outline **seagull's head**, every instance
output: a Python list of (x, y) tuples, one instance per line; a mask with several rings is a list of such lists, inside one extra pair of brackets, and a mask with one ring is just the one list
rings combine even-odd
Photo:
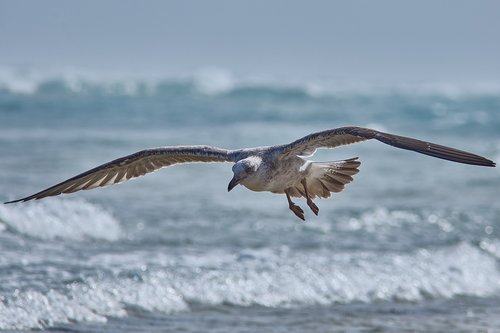
[(260, 157), (254, 156), (249, 157), (241, 160), (235, 163), (232, 168), (234, 175), (229, 184), (228, 185), (228, 192), (232, 190), (234, 187), (247, 179), (251, 176), (255, 174), (259, 167), (262, 161)]

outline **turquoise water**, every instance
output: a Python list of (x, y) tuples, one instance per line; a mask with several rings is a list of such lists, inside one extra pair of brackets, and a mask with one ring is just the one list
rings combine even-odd
[[(343, 193), (317, 202), (321, 215), (306, 214), (307, 223), (301, 222), (289, 211), (285, 196), (251, 192), (239, 186), (229, 194), (226, 189), (232, 176), (230, 164), (176, 166), (122, 185), (22, 204), (0, 206), (0, 329), (93, 332), (163, 332), (168, 331), (265, 332), (482, 331), (499, 329), (500, 291), (500, 176), (498, 169), (466, 166), (403, 151), (373, 141), (318, 153), (313, 159), (329, 161), (360, 156), (361, 171)], [(455, 89), (431, 86), (355, 88), (287, 82), (230, 81), (218, 78), (96, 79), (44, 75), (35, 79), (19, 73), (0, 77), (0, 200), (5, 201), (31, 194), (99, 164), (147, 147), (184, 144), (207, 144), (229, 148), (287, 143), (314, 131), (348, 125), (368, 126), (467, 150), (500, 161), (500, 92), (489, 89)]]

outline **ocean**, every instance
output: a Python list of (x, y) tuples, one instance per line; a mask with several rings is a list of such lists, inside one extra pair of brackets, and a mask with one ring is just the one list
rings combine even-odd
[[(124, 184), (25, 203), (0, 206), (0, 328), (1, 332), (41, 330), (53, 332), (500, 332), (500, 169), (462, 165), (398, 149), (376, 142), (366, 142), (332, 150), (321, 150), (312, 158), (320, 162), (360, 157), (361, 171), (342, 193), (316, 202), (320, 209), (318, 218), (307, 210), (305, 223), (290, 213), (285, 195), (251, 192), (240, 186), (228, 193), (226, 187), (232, 176), (230, 164), (177, 165)], [(2, 202), (29, 195), (105, 162), (145, 148), (174, 145), (203, 144), (232, 148), (288, 143), (311, 132), (348, 125), (365, 126), (467, 150), (500, 162), (500, 90), (481, 86), (459, 87), (447, 85), (347, 86), (320, 81), (240, 79), (215, 70), (192, 76), (147, 78), (51, 73), (5, 68), (0, 71), (0, 198)], [(304, 200), (295, 201), (307, 209)]]

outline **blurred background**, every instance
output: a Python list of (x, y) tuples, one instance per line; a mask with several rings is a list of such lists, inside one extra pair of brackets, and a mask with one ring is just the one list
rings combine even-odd
[[(252, 192), (240, 187), (227, 194), (227, 184), (232, 176), (230, 164), (187, 165), (176, 166), (123, 185), (22, 204), (0, 205), (0, 331), (124, 332), (208, 331), (221, 332), (372, 332), (493, 331), (500, 326), (500, 210), (499, 169), (466, 166), (399, 150), (374, 142), (318, 152), (313, 160), (328, 161), (360, 156), (361, 171), (342, 193), (318, 202), (320, 216), (306, 212), (307, 222), (301, 222), (289, 211), (285, 196)], [(365, 126), (452, 146), (500, 161), (500, 4), (495, 1), (344, 2), (336, 1), (88, 1), (0, 1), (0, 200), (5, 201), (29, 195), (107, 161), (146, 148), (170, 145), (205, 144), (227, 148), (236, 148), (287, 143), (315, 131), (347, 125)]]

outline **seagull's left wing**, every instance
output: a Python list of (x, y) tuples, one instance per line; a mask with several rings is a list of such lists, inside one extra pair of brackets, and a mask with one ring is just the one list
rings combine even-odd
[(138, 152), (112, 161), (99, 166), (53, 186), (42, 191), (21, 199), (10, 201), (5, 203), (11, 203), (36, 199), (40, 199), (45, 197), (58, 195), (62, 193), (69, 193), (120, 183), (138, 177), (165, 167), (180, 163), (209, 162), (232, 162), (233, 158), (231, 152), (224, 149), (207, 146), (180, 146), (176, 147), (166, 147), (143, 150)]
[(375, 139), (386, 144), (399, 148), (413, 151), (427, 155), (460, 163), (475, 165), (494, 167), (494, 162), (481, 156), (456, 149), (428, 142), (378, 131), (373, 129), (357, 127), (342, 127), (338, 128), (310, 134), (289, 144), (280, 147), (279, 150), (282, 159), (292, 155), (305, 156), (312, 155), (319, 148), (332, 148), (371, 139)]

